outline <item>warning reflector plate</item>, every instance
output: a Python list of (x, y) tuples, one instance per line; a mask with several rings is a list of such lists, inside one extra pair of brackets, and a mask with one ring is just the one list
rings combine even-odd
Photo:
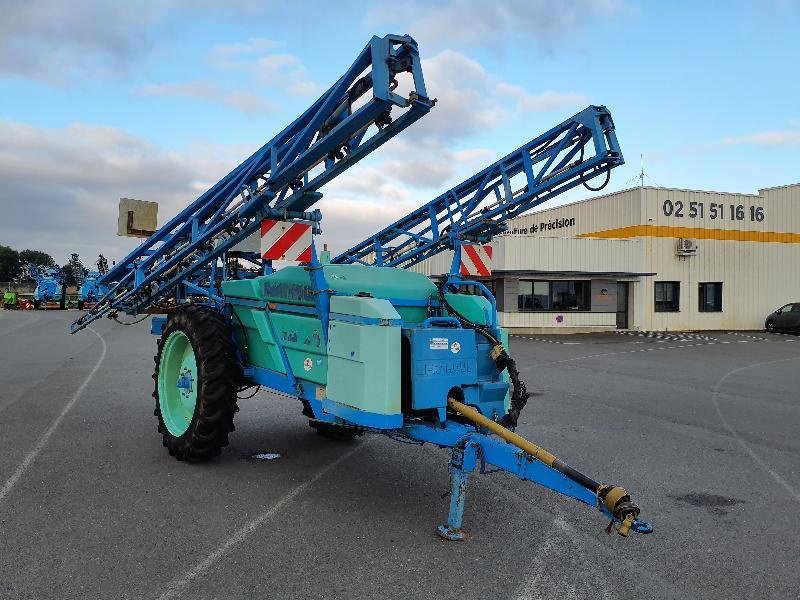
[(310, 224), (295, 222), (264, 219), (261, 223), (261, 248), (262, 258), (269, 260), (282, 260), (306, 262), (310, 262), (312, 257), (311, 245), (312, 241), (312, 229)]
[(492, 245), (470, 244), (462, 244), (461, 249), (460, 275), (465, 276), (490, 276), (492, 271)]

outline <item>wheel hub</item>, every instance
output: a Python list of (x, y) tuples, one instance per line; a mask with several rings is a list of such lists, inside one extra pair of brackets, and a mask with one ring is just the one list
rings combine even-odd
[(193, 383), (194, 381), (191, 370), (184, 367), (181, 371), (180, 375), (177, 381), (177, 386), (181, 391), (182, 396), (185, 398), (189, 398), (193, 390)]
[(198, 369), (193, 347), (187, 336), (181, 331), (174, 331), (169, 335), (162, 348), (158, 380), (159, 404), (163, 423), (172, 435), (179, 436), (185, 433), (193, 419), (198, 397)]

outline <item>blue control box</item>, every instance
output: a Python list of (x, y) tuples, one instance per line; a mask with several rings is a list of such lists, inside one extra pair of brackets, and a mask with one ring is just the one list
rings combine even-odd
[(478, 383), (478, 366), (477, 361), (475, 331), (471, 329), (434, 327), (430, 328), (408, 329), (403, 332), (410, 343), (412, 408), (416, 410), (446, 407), (448, 393), (452, 387), (473, 386)]

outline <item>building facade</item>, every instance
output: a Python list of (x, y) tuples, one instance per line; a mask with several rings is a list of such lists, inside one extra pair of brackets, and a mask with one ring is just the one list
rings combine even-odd
[[(487, 279), (497, 296), (501, 324), (517, 332), (570, 332), (621, 329), (668, 331), (707, 330), (750, 330), (763, 328), (765, 316), (786, 303), (800, 301), (800, 184), (760, 190), (758, 194), (738, 194), (651, 187), (639, 187), (524, 215), (509, 222), (508, 232), (493, 241), (493, 276)], [(447, 272), (452, 255), (441, 254), (415, 268), (431, 275)]]

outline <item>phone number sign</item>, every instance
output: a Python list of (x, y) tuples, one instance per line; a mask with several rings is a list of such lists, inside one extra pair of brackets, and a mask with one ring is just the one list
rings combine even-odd
[(692, 201), (685, 203), (683, 201), (666, 199), (662, 205), (662, 213), (667, 217), (689, 218), (693, 219), (697, 218), (702, 219), (740, 221), (763, 222), (766, 217), (764, 207), (757, 205), (729, 204), (712, 202), (708, 203)]

